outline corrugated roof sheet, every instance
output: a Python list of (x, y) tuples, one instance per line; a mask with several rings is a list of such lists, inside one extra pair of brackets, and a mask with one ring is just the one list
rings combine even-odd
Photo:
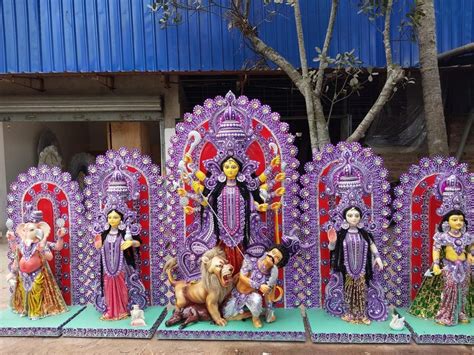
[[(257, 58), (244, 43), (238, 30), (227, 30), (227, 24), (222, 18), (223, 10), (216, 9), (217, 13), (184, 13), (183, 24), (162, 30), (158, 23), (159, 15), (150, 11), (151, 0), (0, 0), (0, 74), (84, 72), (211, 71), (240, 70), (247, 67)], [(355, 52), (367, 66), (382, 67), (385, 63), (381, 31), (383, 19), (371, 24), (365, 16), (357, 14), (356, 0), (341, 0), (331, 48), (331, 55), (355, 48)], [(474, 0), (436, 0), (438, 51), (443, 52), (474, 41)], [(270, 22), (263, 23), (259, 30), (262, 38), (289, 59), (298, 68), (299, 62), (293, 13), (289, 6), (281, 5), (281, 12)], [(307, 53), (312, 65), (316, 46), (322, 47), (330, 9), (330, 0), (301, 0)], [(408, 0), (398, 0), (392, 17), (394, 61), (406, 67), (416, 66), (418, 62), (417, 46), (407, 38), (401, 38), (397, 29), (400, 22), (412, 2)], [(253, 1), (253, 18), (261, 18), (265, 11), (262, 0)]]

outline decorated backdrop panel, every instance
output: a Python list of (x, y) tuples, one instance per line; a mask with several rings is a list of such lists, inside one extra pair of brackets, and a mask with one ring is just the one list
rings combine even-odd
[(394, 206), (396, 210), (394, 217), (395, 224), (394, 233), (400, 243), (404, 246), (403, 250), (394, 250), (396, 274), (390, 276), (395, 284), (398, 297), (395, 304), (402, 306), (408, 306), (416, 295), (423, 279), (424, 274), (431, 266), (432, 258), (433, 236), (441, 219), (437, 211), (441, 204), (440, 183), (451, 175), (457, 176), (460, 180), (466, 201), (466, 216), (468, 223), (468, 229), (472, 232), (472, 223), (474, 223), (474, 174), (469, 173), (467, 164), (461, 164), (453, 157), (422, 158), (418, 165), (412, 165), (407, 173), (400, 175), (400, 185), (395, 188), (395, 195)]
[[(352, 143), (340, 142), (337, 146), (327, 145), (319, 152), (315, 153), (312, 161), (305, 165), (306, 174), (301, 177), (302, 188), (301, 193), (302, 200), (301, 207), (303, 213), (301, 217), (305, 247), (298, 262), (307, 271), (299, 279), (297, 298), (298, 302), (308, 307), (322, 307), (326, 285), (329, 281), (330, 271), (330, 255), (327, 231), (333, 222), (330, 214), (339, 202), (329, 188), (329, 181), (337, 165), (349, 163), (357, 170), (357, 174), (363, 174), (367, 183), (367, 189), (372, 192), (363, 194), (363, 199), (368, 211), (363, 218), (367, 229), (374, 237), (376, 245), (383, 256), (384, 268), (390, 270), (393, 264), (388, 243), (390, 238), (387, 230), (390, 211), (389, 205), (391, 200), (389, 193), (390, 186), (387, 180), (388, 172), (384, 167), (382, 158), (378, 156), (369, 148), (362, 148), (359, 143)], [(392, 302), (394, 298), (394, 293), (387, 279), (381, 280), (388, 300)]]
[[(180, 163), (184, 160), (185, 155), (189, 155), (200, 170), (206, 173), (207, 169), (205, 162), (219, 154), (214, 141), (218, 128), (216, 121), (224, 111), (229, 108), (237, 113), (242, 130), (245, 134), (249, 143), (244, 152), (237, 152), (257, 166), (255, 175), (259, 175), (267, 169), (273, 157), (279, 156), (281, 160), (280, 171), (285, 171), (286, 179), (272, 188), (283, 186), (287, 189), (281, 200), (283, 206), (276, 214), (269, 208), (267, 213), (258, 222), (261, 230), (254, 230), (255, 234), (270, 236), (274, 242), (280, 242), (283, 235), (298, 225), (299, 186), (297, 170), (299, 163), (295, 157), (297, 153), (297, 149), (293, 144), (295, 137), (288, 132), (289, 127), (287, 123), (281, 122), (279, 114), (271, 111), (270, 107), (255, 99), (251, 100), (245, 96), (236, 97), (230, 91), (225, 97), (219, 96), (213, 99), (207, 99), (203, 105), (195, 106), (193, 112), (184, 115), (184, 122), (177, 124), (176, 133), (171, 139), (171, 146), (168, 152), (171, 158), (167, 161), (170, 198), (169, 203), (171, 210), (170, 214), (171, 220), (169, 230), (173, 236), (172, 242), (174, 247), (171, 255), (176, 256), (177, 252), (184, 247), (186, 240), (200, 225), (201, 221), (192, 216), (187, 216), (183, 211), (176, 189), (181, 176)], [(300, 267), (290, 262), (280, 274), (280, 284), (284, 285), (285, 295), (284, 306), (293, 307), (298, 305), (292, 291), (296, 284), (294, 279), (306, 271)], [(197, 135), (199, 140), (195, 139)]]
[[(80, 252), (76, 242), (84, 236), (84, 207), (82, 203), (83, 196), (76, 181), (72, 181), (70, 174), (62, 171), (58, 168), (42, 165), (37, 168), (32, 166), (26, 173), (20, 174), (15, 182), (11, 184), (9, 193), (7, 197), (7, 217), (13, 221), (13, 231), (18, 224), (24, 222), (24, 216), (34, 210), (42, 210), (45, 221), (51, 226), (51, 232), (47, 241), (55, 242), (57, 230), (63, 226), (66, 230), (66, 234), (63, 238), (65, 247), (60, 251), (53, 251), (54, 257), (49, 263), (51, 269), (61, 289), (66, 303), (70, 305), (81, 303), (82, 295), (81, 277), (79, 256)], [(9, 269), (15, 256), (9, 251)]]
[(166, 215), (166, 205), (170, 202), (165, 199), (166, 193), (163, 179), (160, 175), (158, 166), (153, 164), (150, 157), (142, 154), (138, 149), (130, 150), (122, 147), (118, 150), (110, 150), (96, 158), (95, 164), (89, 166), (89, 174), (85, 179), (86, 187), (84, 191), (87, 223), (87, 232), (82, 239), (78, 241), (81, 277), (83, 281), (84, 301), (92, 303), (93, 291), (97, 281), (97, 267), (99, 267), (99, 253), (94, 247), (93, 241), (97, 231), (97, 216), (104, 203), (104, 180), (118, 167), (125, 170), (137, 186), (136, 199), (128, 201), (128, 208), (135, 213), (141, 228), (140, 237), (142, 241), (139, 253), (139, 267), (141, 279), (146, 289), (149, 302), (153, 305), (164, 305), (168, 303), (167, 293), (168, 289), (164, 282), (162, 271), (164, 264), (164, 256), (168, 254), (169, 243), (164, 236)]

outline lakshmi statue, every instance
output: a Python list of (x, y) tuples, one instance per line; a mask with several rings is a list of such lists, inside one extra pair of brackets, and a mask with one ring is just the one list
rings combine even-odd
[[(432, 271), (428, 270), (420, 289), (409, 310), (413, 315), (425, 318), (434, 318), (437, 323), (442, 325), (451, 326), (461, 323), (469, 323), (469, 317), (473, 316), (474, 309), (472, 303), (474, 296), (474, 290), (471, 279), (471, 271), (474, 253), (474, 239), (467, 231), (467, 223), (465, 214), (459, 209), (453, 209), (444, 214), (433, 238), (432, 259), (433, 257)], [(463, 207), (463, 198), (455, 176), (448, 177), (443, 193), (443, 204), (437, 212), (445, 212), (448, 207)]]
[(382, 321), (387, 319), (387, 307), (382, 288), (376, 277), (376, 272), (383, 270), (383, 263), (371, 233), (366, 230), (365, 226), (370, 222), (368, 218), (369, 210), (363, 199), (365, 185), (360, 176), (347, 160), (344, 166), (329, 177), (335, 180), (336, 194), (340, 199), (337, 207), (330, 212), (334, 220), (330, 225), (328, 232), (331, 271), (330, 278), (325, 290), (325, 307), (328, 313), (351, 323), (370, 324), (373, 320)]
[(60, 251), (63, 245), (64, 228), (60, 228), (57, 233), (58, 240), (54, 242), (47, 241), (51, 228), (43, 219), (43, 212), (38, 210), (33, 212), (26, 218), (28, 222), (19, 224), (16, 229), (18, 240), (10, 229), (7, 233), (7, 237), (10, 243), (10, 247), (15, 256), (12, 267), (7, 279), (13, 288), (13, 292), (11, 300), (11, 307), (14, 312), (34, 320), (48, 316), (64, 313), (68, 310), (60, 290), (47, 261), (53, 260), (53, 250)]
[(100, 282), (95, 299), (96, 308), (103, 314), (101, 320), (119, 320), (129, 316), (133, 305), (138, 305), (143, 309), (147, 303), (145, 288), (140, 279), (137, 266), (139, 249), (141, 242), (138, 235), (132, 235), (131, 230), (138, 231), (132, 226), (134, 218), (126, 203), (128, 192), (127, 183), (123, 174), (117, 169), (108, 184), (107, 191), (107, 198), (104, 210), (107, 220), (106, 229), (101, 233), (95, 236), (94, 245), (100, 252)]

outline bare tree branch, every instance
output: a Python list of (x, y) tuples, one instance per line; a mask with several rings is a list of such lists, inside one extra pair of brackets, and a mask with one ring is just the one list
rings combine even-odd
[(332, 37), (337, 11), (339, 0), (332, 0), (331, 6), (331, 10), (324, 44), (322, 50), (321, 54), (321, 58), (317, 74), (317, 78), (315, 87), (315, 91), (316, 97), (320, 98), (323, 83), (325, 66), (323, 63), (327, 65), (327, 55)]
[(436, 40), (435, 19), (434, 3), (433, 0), (417, 1), (417, 8), (424, 13), (420, 20), (418, 28), (418, 41), (420, 57), (420, 68), (423, 93), (424, 115), (426, 123), (429, 156), (433, 156), (438, 154), (449, 155), (449, 150), (445, 119), (444, 115), (438, 64)]
[(393, 0), (388, 0), (387, 3), (386, 7), (385, 22), (383, 34), (384, 39), (383, 40), (384, 45), (385, 49), (386, 60), (387, 68), (391, 68), (393, 64), (392, 59), (391, 44), (390, 31), (391, 17), (393, 2)]
[(248, 19), (244, 18), (242, 14), (237, 9), (233, 9), (230, 13), (231, 20), (234, 26), (241, 31), (244, 36), (248, 39), (256, 51), (273, 62), (283, 70), (290, 78), (301, 92), (303, 92), (303, 88), (302, 84), (303, 78), (299, 71), (288, 61), (275, 50), (259, 38), (256, 32), (256, 29), (249, 24)]
[[(305, 102), (308, 119), (310, 138), (312, 149), (318, 149), (321, 143), (320, 138), (319, 126), (325, 121), (324, 114), (321, 116), (315, 115), (315, 108), (314, 99), (308, 73), (308, 66), (306, 53), (300, 7), (299, 0), (294, 0), (294, 11), (298, 45), (302, 72), (303, 82), (304, 89), (300, 90), (303, 94), (305, 98)], [(322, 121), (318, 125), (318, 120)]]
[(299, 50), (300, 60), (302, 70), (302, 74), (304, 79), (308, 78), (308, 66), (304, 39), (303, 28), (301, 18), (301, 13), (300, 9), (299, 0), (294, 0), (294, 11), (296, 28), (298, 45)]
[(356, 129), (347, 140), (350, 142), (357, 141), (364, 137), (367, 130), (375, 119), (380, 113), (384, 105), (389, 101), (396, 86), (405, 76), (404, 70), (400, 67), (393, 65), (392, 61), (390, 27), (393, 0), (388, 0), (387, 2), (385, 15), (384, 38), (384, 43), (387, 66), (387, 76), (386, 81), (376, 101)]
[(351, 142), (357, 141), (364, 137), (366, 132), (371, 124), (381, 111), (383, 107), (390, 99), (394, 89), (397, 84), (404, 76), (404, 71), (400, 67), (396, 67), (388, 73), (386, 81), (383, 88), (376, 101), (364, 118), (361, 122), (356, 129), (346, 141)]

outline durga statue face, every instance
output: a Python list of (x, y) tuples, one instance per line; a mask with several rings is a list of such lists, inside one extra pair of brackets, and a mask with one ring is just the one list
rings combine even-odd
[(240, 167), (236, 160), (232, 158), (228, 158), (223, 164), (222, 169), (224, 174), (227, 178), (232, 180), (236, 178), (240, 169)]

